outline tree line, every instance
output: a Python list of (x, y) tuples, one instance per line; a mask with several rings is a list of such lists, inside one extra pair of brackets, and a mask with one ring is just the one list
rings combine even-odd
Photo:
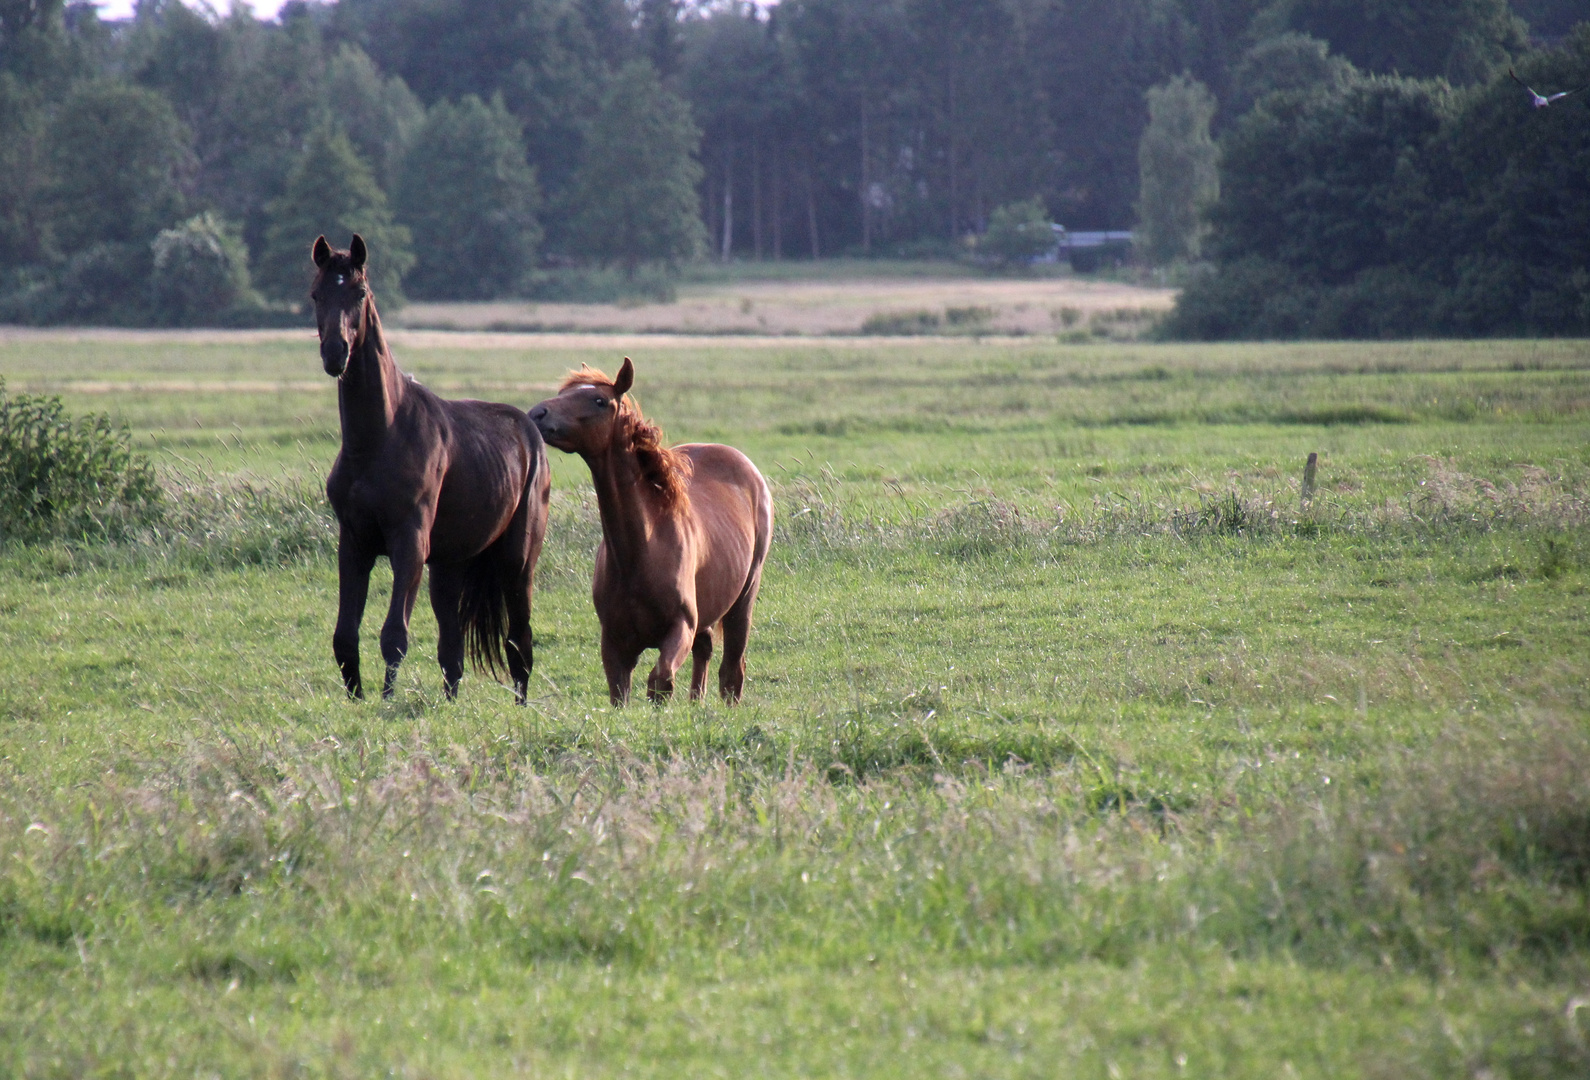
[(1469, 85), (1364, 72), (1312, 39), (1290, 42), (1301, 77), (1260, 97), (1221, 138), (1220, 188), (1205, 210), (1202, 249), (1211, 262), (1192, 278), (1165, 330), (1170, 336), (1201, 339), (1590, 335), (1590, 91), (1536, 109), (1520, 81), (1548, 92), (1590, 87), (1590, 23), (1583, 23), (1555, 47), (1518, 56), (1515, 79), (1506, 66)]
[[(360, 231), (372, 242), (384, 298), (468, 299), (556, 292), (579, 268), (608, 267), (627, 278), (693, 258), (812, 258), (844, 254), (942, 257), (964, 253), (969, 236), (1019, 254), (1049, 220), (1077, 229), (1139, 228), (1145, 258), (1161, 262), (1212, 259), (1218, 271), (1194, 283), (1215, 307), (1259, 257), (1272, 277), (1288, 264), (1233, 232), (1249, 200), (1275, 198), (1248, 178), (1268, 169), (1263, 131), (1296, 135), (1296, 116), (1317, 117), (1392, 85), (1441, 102), (1442, 117), (1488, 92), (1508, 64), (1532, 62), (1540, 44), (1572, 51), (1581, 0), (1105, 0), (787, 0), (770, 7), (727, 0), (364, 0), (288, 4), (274, 21), (144, 0), (129, 22), (102, 23), (89, 5), (53, 0), (0, 0), (0, 318), (36, 321), (251, 321), (302, 298), (308, 238)], [(1190, 315), (1179, 325), (1188, 334), (1233, 332)]]

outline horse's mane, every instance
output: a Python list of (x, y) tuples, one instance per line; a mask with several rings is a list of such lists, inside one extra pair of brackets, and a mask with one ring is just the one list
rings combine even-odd
[[(684, 511), (689, 505), (687, 481), (693, 469), (689, 457), (665, 445), (663, 429), (644, 417), (631, 395), (625, 394), (619, 401), (617, 437), (622, 440), (622, 449), (635, 456), (643, 479), (656, 495), (663, 511), (671, 513)], [(614, 387), (614, 381), (601, 371), (583, 364), (580, 369), (569, 373), (559, 386), (559, 393), (579, 385)]]

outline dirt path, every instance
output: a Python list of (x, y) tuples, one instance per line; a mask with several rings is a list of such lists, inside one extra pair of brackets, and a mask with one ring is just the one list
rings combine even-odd
[[(384, 317), (394, 343), (419, 348), (555, 348), (698, 347), (732, 340), (737, 347), (872, 341), (892, 336), (1017, 336), (1070, 334), (1128, 338), (1172, 306), (1176, 291), (1073, 278), (1022, 280), (865, 278), (856, 280), (766, 281), (684, 287), (676, 303), (638, 305), (502, 302), (476, 303), (413, 303)], [(43, 328), (0, 326), (0, 346), (41, 342), (215, 344), (314, 343), (312, 328), (276, 330)]]
[(683, 288), (675, 303), (631, 305), (504, 302), (469, 304), (411, 304), (389, 320), (394, 326), (464, 330), (763, 335), (778, 337), (947, 332), (1021, 335), (1050, 334), (1085, 327), (1102, 317), (1115, 322), (1144, 321), (1171, 308), (1176, 291), (1073, 278), (1022, 280), (952, 279), (900, 279), (756, 282)]

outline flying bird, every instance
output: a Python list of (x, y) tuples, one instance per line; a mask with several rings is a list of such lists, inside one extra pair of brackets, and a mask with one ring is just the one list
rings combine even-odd
[(1509, 68), (1509, 76), (1529, 93), (1534, 107), (1538, 109), (1546, 107), (1554, 102), (1585, 89), (1584, 86), (1573, 90), (1559, 92), (1546, 96), (1539, 94), (1517, 77), (1513, 69)]

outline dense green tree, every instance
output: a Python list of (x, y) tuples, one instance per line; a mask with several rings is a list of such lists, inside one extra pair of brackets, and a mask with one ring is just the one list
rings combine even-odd
[(1228, 107), (1236, 94), (1234, 76), (1244, 54), (1254, 43), (1251, 27), (1255, 16), (1273, 0), (1181, 0), (1180, 8), (1188, 24), (1188, 42), (1184, 59), (1185, 71), (1207, 86), (1221, 104), (1223, 116), (1233, 120), (1238, 113)]
[(1282, 91), (1341, 90), (1356, 76), (1356, 70), (1346, 58), (1330, 55), (1328, 43), (1305, 34), (1288, 32), (1260, 41), (1243, 54), (1230, 77), (1232, 99), (1226, 103), (1229, 115), (1234, 118), (1246, 112), (1257, 101), (1268, 94)]
[[(1444, 332), (1463, 334), (1489, 333), (1590, 335), (1590, 107), (1573, 97), (1546, 109), (1535, 109), (1504, 73), (1484, 88), (1463, 98), (1429, 157), (1424, 172), (1425, 193), (1432, 208), (1427, 215), (1404, 214), (1404, 228), (1415, 234), (1404, 263), (1426, 280), (1437, 282), (1447, 291), (1441, 318)], [(1535, 87), (1590, 86), (1590, 22), (1568, 36), (1559, 50), (1534, 54), (1520, 62), (1517, 74)]]
[(683, 50), (680, 28), (683, 0), (635, 0), (636, 20), (641, 55), (650, 61), (664, 83), (671, 83), (679, 73)]
[(0, 0), (0, 71), (8, 72), (30, 86), (51, 92), (60, 92), (72, 79), (92, 74), (89, 64), (103, 51), (102, 31), (92, 8), (76, 8), (71, 13), (71, 21), (92, 39), (87, 50), (69, 27), (65, 0)]
[(257, 251), (264, 245), (265, 207), (280, 194), (311, 130), (327, 120), (327, 62), (321, 32), (313, 14), (301, 4), (288, 4), (278, 23), (260, 22), (239, 7), (223, 19), (197, 12), (174, 0), (141, 4), (129, 37), (128, 67), (137, 81), (166, 95), (193, 132), (198, 163), (193, 194), (198, 202), (218, 209), (227, 219), (242, 222), (248, 246)]
[(1139, 146), (1140, 188), (1136, 242), (1139, 250), (1153, 263), (1162, 265), (1180, 259), (1198, 258), (1205, 230), (1204, 215), (1219, 194), (1218, 150), (1209, 132), (1216, 109), (1215, 97), (1200, 82), (1180, 75), (1146, 93), (1150, 119)]
[(70, 255), (97, 243), (148, 244), (158, 232), (181, 218), (186, 203), (182, 183), (192, 163), (190, 134), (164, 96), (141, 87), (105, 80), (82, 84), (62, 102), (44, 135), (49, 177), (50, 234), (59, 252)]
[(932, 190), (937, 190), (943, 235), (952, 240), (966, 233), (983, 230), (994, 207), (1028, 193), (1050, 188), (1053, 136), (1032, 59), (1015, 6), (1003, 0), (903, 0), (916, 58), (910, 68), (918, 119), (927, 137), (927, 172)]
[(311, 132), (326, 122), (325, 49), (320, 27), (305, 4), (287, 5), (278, 24), (260, 23), (238, 8), (221, 23), (226, 73), (218, 89), (215, 116), (217, 121), (209, 138), (201, 139), (206, 165), (199, 194), (228, 219), (243, 222), (246, 243), (256, 252), (266, 247), (267, 207), (282, 192)]
[(1528, 24), (1530, 37), (1537, 41), (1553, 43), (1561, 41), (1579, 24), (1590, 20), (1590, 8), (1581, 0), (1511, 0), (1511, 6), (1515, 13)]
[(631, 276), (643, 261), (677, 261), (697, 256), (705, 242), (696, 191), (703, 171), (694, 156), (701, 138), (684, 101), (664, 89), (649, 60), (628, 63), (613, 77), (587, 135), (585, 157), (572, 184), (575, 213), (569, 233), (572, 253), (608, 264), (620, 263)]
[(432, 107), (405, 157), (393, 198), (396, 217), (412, 230), (417, 262), (405, 285), (414, 296), (437, 299), (482, 299), (515, 293), (532, 268), (542, 233), (537, 217), (541, 199), (534, 172), (527, 163), (519, 125), (497, 96), (488, 104), (469, 94), (455, 104), (442, 102)]
[[(905, 115), (908, 75), (900, 67), (910, 54), (910, 33), (902, 4), (895, 0), (792, 0), (778, 9), (796, 84), (789, 96), (795, 100), (794, 141), (798, 148), (799, 186), (806, 198), (806, 229), (814, 258), (823, 250), (841, 250), (840, 236), (866, 252), (878, 231), (887, 234), (892, 220), (913, 211), (896, 198), (902, 186), (913, 200), (922, 197), (924, 154), (919, 128)], [(944, 215), (924, 212), (921, 219), (903, 227), (915, 233), (918, 227), (940, 237), (945, 235)], [(926, 201), (936, 197), (936, 190), (927, 190)]]
[(1043, 7), (1037, 19), (1035, 61), (1055, 133), (1051, 151), (1057, 159), (1057, 173), (1048, 205), (1068, 228), (1118, 228), (1133, 220), (1138, 181), (1137, 146), (1148, 120), (1143, 91), (1188, 68), (1192, 34), (1181, 9), (1170, 0), (1058, 0)]
[(1525, 26), (1504, 0), (1278, 0), (1259, 20), (1263, 29), (1300, 31), (1329, 42), (1332, 48), (1366, 71), (1412, 77), (1443, 77), (1457, 84), (1482, 80), (1526, 46)]
[(40, 96), (9, 72), (0, 72), (0, 275), (14, 273), (18, 268), (41, 261), (44, 256), (44, 223), (40, 198), (45, 182), (41, 145), (47, 117)]
[(1366, 77), (1342, 90), (1273, 95), (1263, 100), (1237, 124), (1224, 141), (1220, 196), (1209, 215), (1215, 228), (1208, 247), (1223, 262), (1253, 256), (1276, 260), (1308, 279), (1330, 284), (1346, 281), (1364, 269), (1393, 262), (1402, 255), (1399, 245), (1420, 242), (1392, 231), (1416, 206), (1421, 196), (1417, 162), (1424, 146), (1438, 133), (1452, 101), (1440, 84), (1384, 77)]
[(344, 43), (327, 61), (325, 83), (327, 112), (346, 133), (361, 157), (371, 165), (384, 189), (391, 189), (396, 185), (399, 168), (411, 140), (424, 122), (426, 115), (424, 107), (399, 76), (383, 76), (363, 49)]
[(767, 22), (760, 19), (754, 6), (747, 4), (715, 12), (711, 18), (689, 20), (682, 26), (683, 58), (679, 83), (703, 132), (701, 158), (707, 171), (703, 200), (716, 251), (725, 258), (733, 251), (736, 221), (748, 223), (737, 239), (751, 241), (752, 252), (760, 259), (771, 237), (763, 227), (770, 213), (777, 213), (773, 175), (780, 149), (779, 125), (792, 107), (786, 60)]
[(523, 127), (529, 154), (545, 190), (555, 198), (560, 195), (580, 158), (584, 126), (595, 112), (611, 57), (626, 54), (628, 42), (615, 42), (599, 36), (622, 28), (613, 9), (594, 0), (340, 0), (334, 31), (364, 48), (383, 71), (400, 77), (427, 105), (473, 93), (485, 101), (499, 93)]
[(260, 289), (275, 300), (303, 302), (312, 274), (309, 251), (316, 236), (325, 235), (336, 247), (345, 247), (354, 233), (362, 234), (370, 248), (370, 279), (382, 302), (389, 307), (402, 302), (401, 279), (414, 262), (410, 230), (394, 222), (386, 196), (344, 132), (330, 123), (314, 131), (288, 178), (284, 192), (267, 207), (268, 224), (265, 247), (260, 256), (256, 276)]

